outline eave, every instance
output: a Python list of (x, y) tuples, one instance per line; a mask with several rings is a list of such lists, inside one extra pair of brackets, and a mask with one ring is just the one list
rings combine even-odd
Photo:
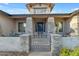
[(70, 14), (18, 14), (10, 16), (12, 18), (20, 18), (33, 17), (50, 17), (48, 16), (53, 17), (70, 17)]

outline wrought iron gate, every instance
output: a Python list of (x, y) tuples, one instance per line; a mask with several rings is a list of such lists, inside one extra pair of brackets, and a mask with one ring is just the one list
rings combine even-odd
[(50, 36), (49, 36), (46, 34), (35, 34), (37, 35), (33, 34), (35, 35), (31, 35), (31, 39), (30, 44), (31, 42), (31, 49), (30, 47), (31, 51), (50, 51), (50, 45), (51, 47), (50, 42)]

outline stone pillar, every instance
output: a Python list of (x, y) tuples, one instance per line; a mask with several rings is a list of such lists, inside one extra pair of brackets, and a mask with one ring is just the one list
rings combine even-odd
[(61, 39), (61, 35), (57, 34), (51, 34), (51, 54), (54, 56), (58, 56), (61, 48), (62, 47), (62, 43), (61, 45), (62, 42)]
[(23, 52), (29, 53), (30, 51), (30, 35), (28, 34), (24, 34), (20, 36), (21, 49), (22, 53)]
[(47, 28), (48, 30), (47, 29), (48, 34), (53, 33), (54, 35), (55, 31), (55, 26), (54, 17), (49, 17), (47, 21), (47, 26), (48, 24)]
[(33, 28), (32, 17), (27, 17), (26, 20), (26, 29), (25, 32), (27, 33), (20, 36), (21, 42), (21, 48), (23, 52), (29, 53), (30, 49), (30, 35), (34, 34), (33, 33)]
[(26, 33), (31, 35), (32, 33), (33, 35), (33, 26), (32, 17), (27, 17), (26, 20)]

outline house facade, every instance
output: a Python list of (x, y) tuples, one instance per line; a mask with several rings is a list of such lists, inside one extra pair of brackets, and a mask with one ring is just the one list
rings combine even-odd
[(78, 21), (79, 17), (79, 11), (77, 10), (78, 11), (74, 11), (71, 13), (67, 13), (63, 14), (61, 13), (55, 14), (51, 14), (51, 10), (52, 12), (54, 5), (55, 7), (55, 4), (47, 3), (30, 3), (25, 6), (28, 8), (28, 9), (30, 13), (31, 14), (11, 14), (13, 15), (6, 13), (5, 12), (0, 10), (0, 35), (3, 36), (8, 36), (12, 34), (10, 33), (17, 33), (21, 34), (25, 33), (34, 34), (42, 33), (43, 34), (47, 34), (54, 33), (64, 35), (78, 35), (79, 33), (79, 19)]
[[(18, 51), (21, 52), (25, 52), (29, 54), (31, 54), (28, 52), (33, 51), (50, 51), (53, 55), (54, 53), (58, 54), (59, 53), (59, 49), (63, 48), (63, 47), (67, 48), (71, 48), (72, 49), (77, 46), (79, 46), (79, 41), (78, 37), (79, 33), (79, 10), (74, 11), (71, 13), (55, 13), (57, 14), (53, 13), (51, 15), (51, 12), (53, 9), (55, 5), (56, 4), (50, 3), (28, 3), (27, 5), (26, 3), (26, 8), (28, 8), (28, 9), (30, 13), (31, 14), (9, 14), (1, 10), (0, 11), (0, 48), (1, 46), (0, 51), (5, 51), (3, 52), (9, 51), (7, 52), (11, 51), (14, 52)], [(63, 37), (63, 36), (67, 36), (68, 37)]]

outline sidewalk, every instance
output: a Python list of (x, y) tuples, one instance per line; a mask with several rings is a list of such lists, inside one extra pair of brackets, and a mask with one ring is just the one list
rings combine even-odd
[(32, 52), (28, 55), (31, 56), (51, 56), (51, 52)]

